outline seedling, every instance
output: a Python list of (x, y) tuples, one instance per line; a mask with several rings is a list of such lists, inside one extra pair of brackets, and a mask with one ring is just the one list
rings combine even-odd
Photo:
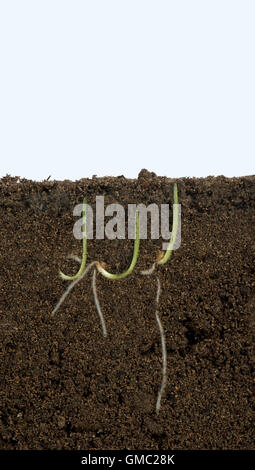
[[(94, 298), (94, 302), (100, 319), (103, 335), (105, 338), (107, 335), (107, 331), (103, 315), (98, 298), (96, 286), (96, 269), (105, 277), (112, 280), (119, 280), (124, 278), (131, 274), (136, 264), (138, 257), (140, 240), (139, 235), (139, 214), (137, 211), (136, 216), (136, 236), (134, 244), (133, 255), (131, 263), (127, 270), (120, 274), (110, 274), (105, 268), (105, 263), (96, 261), (91, 262), (86, 269), (87, 251), (86, 224), (84, 221), (82, 225), (83, 239), (83, 247), (82, 260), (76, 256), (70, 255), (69, 258), (73, 259), (80, 263), (80, 268), (76, 275), (72, 276), (69, 276), (59, 271), (60, 277), (65, 280), (72, 280), (72, 282), (65, 291), (53, 310), (50, 316), (54, 316), (56, 312), (59, 308), (75, 285), (83, 279), (93, 266), (95, 266), (92, 281), (92, 290)], [(85, 220), (86, 212), (86, 201), (84, 198), (83, 205), (83, 221)]]
[[(134, 244), (133, 255), (131, 263), (127, 270), (119, 274), (113, 274), (107, 271), (105, 263), (96, 261), (91, 262), (86, 268), (87, 254), (86, 221), (86, 199), (84, 199), (82, 212), (83, 218), (82, 230), (83, 234), (83, 244), (82, 259), (74, 255), (68, 256), (81, 264), (77, 273), (71, 277), (59, 271), (60, 277), (64, 280), (68, 280), (72, 281), (56, 305), (51, 315), (54, 316), (56, 312), (64, 301), (74, 286), (83, 279), (86, 274), (94, 267), (92, 279), (92, 291), (96, 308), (101, 324), (103, 335), (105, 338), (107, 335), (107, 331), (103, 315), (98, 298), (96, 286), (96, 276), (97, 270), (106, 278), (112, 280), (119, 280), (125, 278), (133, 272), (138, 259), (140, 239), (139, 234), (139, 212), (136, 213), (136, 236)], [(145, 271), (141, 271), (141, 275), (153, 275), (157, 266), (163, 265), (170, 259), (173, 249), (178, 231), (178, 192), (177, 185), (175, 182), (173, 193), (174, 202), (173, 209), (173, 219), (171, 236), (165, 253), (160, 252), (155, 261), (149, 269)], [(157, 275), (156, 311), (155, 315), (161, 337), (162, 357), (162, 379), (161, 386), (159, 390), (156, 405), (156, 413), (160, 411), (162, 397), (167, 383), (167, 356), (165, 336), (163, 327), (159, 316), (158, 307), (161, 290), (160, 282)]]

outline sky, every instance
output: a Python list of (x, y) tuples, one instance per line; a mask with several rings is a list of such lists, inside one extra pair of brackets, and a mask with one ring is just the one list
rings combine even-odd
[(0, 0), (0, 177), (9, 174), (35, 180), (52, 179), (66, 179), (75, 180), (86, 177), (123, 175), (134, 179), (143, 167), (159, 175), (171, 177), (204, 177), (210, 175), (241, 176), (255, 174), (255, 0), (25, 0), (24, 0)]

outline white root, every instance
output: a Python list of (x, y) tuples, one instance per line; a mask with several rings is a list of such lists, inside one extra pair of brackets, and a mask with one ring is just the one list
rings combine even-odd
[[(158, 310), (156, 310), (155, 314), (160, 333), (161, 337), (162, 355), (162, 381), (160, 389), (158, 393), (158, 395), (156, 405), (156, 412), (158, 415), (161, 405), (161, 400), (166, 386), (167, 380), (167, 357), (166, 344), (164, 330), (160, 319), (159, 316)], [(156, 302), (157, 306), (158, 306), (160, 294), (161, 292), (161, 286), (158, 276), (157, 278), (158, 287), (157, 289)]]
[[(92, 283), (92, 287), (94, 299), (94, 301), (100, 320), (104, 337), (108, 336), (107, 335), (107, 331), (102, 311), (100, 305), (97, 293), (96, 284), (96, 268), (93, 273)], [(62, 296), (52, 312), (51, 316), (53, 316), (64, 301), (67, 296), (72, 289), (88, 272), (96, 262), (91, 262), (87, 267), (81, 276), (73, 281), (72, 282), (68, 287)], [(72, 259), (78, 262), (79, 263), (81, 263), (81, 260), (79, 256), (71, 254), (72, 255), (68, 255), (68, 259)]]
[(157, 290), (156, 299), (156, 303), (158, 306), (160, 296), (161, 294), (161, 286), (158, 276), (157, 279), (157, 286), (158, 284)]
[[(77, 283), (81, 281), (84, 277), (90, 270), (95, 264), (96, 262), (94, 261), (87, 266), (82, 275), (78, 278), (72, 281), (69, 285), (66, 290), (63, 294), (60, 299), (57, 303), (51, 314), (52, 318), (53, 317), (70, 292)], [(70, 258), (78, 260), (75, 256), (71, 255)]]
[(92, 287), (94, 299), (94, 302), (99, 316), (103, 333), (104, 338), (105, 337), (107, 336), (107, 332), (103, 314), (101, 309), (97, 293), (96, 284), (96, 275), (97, 271), (98, 270), (94, 269), (92, 280)]

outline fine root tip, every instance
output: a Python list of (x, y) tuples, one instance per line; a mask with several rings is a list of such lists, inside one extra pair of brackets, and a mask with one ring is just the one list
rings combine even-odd
[(59, 307), (58, 303), (54, 308), (50, 314), (50, 317), (54, 317), (56, 312), (57, 312), (57, 311)]

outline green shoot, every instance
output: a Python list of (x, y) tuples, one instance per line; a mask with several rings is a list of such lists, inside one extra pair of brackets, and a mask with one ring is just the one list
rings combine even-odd
[(160, 320), (158, 308), (159, 300), (161, 292), (161, 286), (158, 276), (157, 279), (157, 285), (158, 283), (156, 298), (156, 302), (157, 308), (155, 314), (156, 320), (158, 325), (161, 338), (162, 356), (162, 379), (161, 386), (159, 390), (156, 405), (156, 412), (158, 415), (161, 405), (161, 401), (167, 382), (167, 353), (165, 335), (161, 320)]
[(166, 263), (169, 259), (171, 256), (176, 238), (178, 230), (178, 190), (177, 185), (178, 184), (174, 183), (173, 195), (174, 199), (173, 212), (173, 220), (171, 237), (166, 251), (164, 255), (163, 254), (161, 252), (157, 261), (157, 264), (162, 265)]
[(120, 274), (112, 274), (105, 270), (102, 263), (97, 262), (97, 268), (100, 273), (105, 277), (112, 280), (117, 280), (122, 279), (128, 276), (133, 270), (136, 264), (138, 256), (140, 240), (139, 235), (139, 214), (137, 211), (136, 216), (136, 237), (134, 245), (133, 256), (131, 263), (128, 269), (124, 272)]
[(92, 281), (92, 289), (94, 298), (94, 302), (100, 319), (103, 335), (105, 338), (107, 335), (107, 331), (104, 319), (103, 313), (101, 309), (97, 293), (96, 282), (96, 277), (97, 271), (98, 270), (94, 269)]
[(80, 267), (78, 271), (75, 275), (71, 276), (65, 275), (63, 272), (59, 271), (60, 277), (65, 280), (74, 280), (79, 278), (83, 273), (86, 265), (87, 255), (87, 248), (86, 227), (86, 200), (84, 197), (83, 204), (83, 209), (82, 213), (83, 219), (82, 229), (83, 235), (83, 246), (82, 261)]

